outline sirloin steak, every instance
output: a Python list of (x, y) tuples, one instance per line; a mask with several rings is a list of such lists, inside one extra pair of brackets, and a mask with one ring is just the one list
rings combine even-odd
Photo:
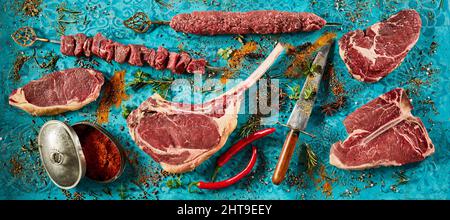
[(400, 88), (398, 88), (386, 93), (364, 105), (349, 115), (344, 121), (344, 125), (350, 136), (344, 141), (340, 141), (332, 145), (330, 153), (330, 163), (338, 168), (351, 170), (371, 168), (382, 166), (400, 166), (409, 163), (421, 161), (434, 152), (434, 147), (425, 127), (420, 119), (411, 115), (412, 106), (405, 91)]
[(415, 10), (403, 10), (384, 21), (375, 24), (364, 30), (358, 30), (347, 33), (339, 40), (339, 50), (341, 58), (345, 63), (351, 75), (357, 80), (365, 82), (374, 82), (378, 81), (390, 73), (401, 64), (407, 54), (416, 43), (419, 37), (422, 24), (420, 16)]
[(104, 80), (102, 73), (92, 69), (76, 68), (54, 72), (44, 76), (40, 79), (32, 81), (24, 86), (13, 91), (9, 97), (9, 104), (25, 111), (33, 115), (55, 115), (64, 112), (77, 110), (97, 99), (100, 93)]
[(164, 170), (171, 173), (180, 173), (190, 171), (199, 165), (220, 149), (226, 142), (228, 137), (236, 127), (237, 123), (237, 117), (244, 91), (254, 84), (272, 65), (284, 49), (279, 43), (265, 61), (245, 80), (229, 91), (211, 100), (201, 104), (189, 104), (170, 102), (155, 94), (145, 101), (135, 110), (128, 116), (127, 121), (128, 128), (132, 138), (140, 148), (152, 157), (155, 161), (159, 162)]

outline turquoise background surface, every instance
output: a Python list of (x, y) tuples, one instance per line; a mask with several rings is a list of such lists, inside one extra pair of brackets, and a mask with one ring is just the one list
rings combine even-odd
[[(398, 0), (357, 1), (351, 0), (303, 0), (299, 1), (277, 0), (236, 1), (232, 0), (163, 0), (161, 4), (150, 0), (105, 1), (95, 0), (65, 1), (42, 1), (40, 17), (28, 17), (19, 12), (13, 0), (1, 0), (0, 11), (0, 67), (1, 71), (0, 118), (0, 199), (261, 199), (450, 199), (450, 105), (449, 41), (450, 25), (449, 3), (445, 0), (442, 6), (439, 0), (414, 1)], [(226, 61), (216, 56), (217, 49), (229, 47), (239, 48), (241, 44), (230, 36), (195, 36), (178, 33), (167, 27), (156, 27), (144, 34), (137, 34), (123, 26), (122, 21), (138, 11), (143, 11), (153, 19), (169, 19), (178, 13), (200, 10), (214, 10), (243, 11), (259, 9), (271, 9), (314, 12), (329, 21), (344, 23), (340, 28), (326, 28), (317, 32), (266, 36), (246, 36), (245, 40), (254, 40), (260, 45), (264, 54), (268, 54), (276, 41), (299, 45), (316, 39), (326, 31), (335, 31), (339, 37), (348, 31), (366, 27), (402, 9), (413, 8), (421, 14), (423, 25), (420, 39), (400, 67), (376, 84), (366, 84), (352, 79), (339, 56), (336, 47), (332, 61), (338, 78), (349, 92), (347, 105), (333, 116), (326, 116), (320, 112), (320, 106), (332, 100), (333, 96), (329, 89), (322, 88), (312, 117), (306, 130), (316, 135), (316, 139), (301, 135), (301, 141), (311, 144), (328, 177), (323, 179), (317, 172), (311, 176), (305, 173), (305, 167), (299, 160), (300, 146), (296, 151), (289, 170), (287, 179), (280, 187), (271, 184), (271, 176), (288, 128), (276, 124), (277, 132), (261, 141), (254, 142), (262, 149), (256, 167), (249, 177), (235, 185), (224, 190), (189, 193), (186, 186), (192, 181), (207, 180), (212, 173), (216, 157), (240, 138), (237, 131), (248, 119), (249, 115), (240, 115), (238, 127), (222, 150), (193, 171), (179, 176), (161, 174), (159, 165), (139, 149), (130, 138), (122, 112), (122, 108), (112, 108), (109, 123), (102, 125), (118, 138), (130, 154), (130, 158), (140, 161), (128, 165), (120, 179), (107, 185), (99, 184), (85, 179), (74, 189), (65, 192), (52, 184), (42, 167), (36, 150), (29, 150), (41, 125), (52, 118), (72, 123), (84, 120), (95, 121), (98, 101), (79, 110), (52, 117), (33, 117), (22, 111), (8, 105), (8, 97), (12, 90), (53, 71), (39, 68), (33, 60), (27, 61), (20, 72), (21, 78), (18, 82), (11, 77), (13, 63), (17, 54), (23, 52), (30, 56), (35, 48), (38, 54), (53, 51), (60, 56), (57, 45), (38, 43), (31, 48), (23, 48), (16, 45), (9, 36), (13, 31), (25, 25), (35, 28), (40, 36), (57, 39), (57, 9), (60, 2), (66, 2), (68, 8), (80, 11), (79, 22), (67, 25), (66, 34), (84, 33), (91, 36), (100, 31), (111, 39), (126, 43), (144, 44), (154, 48), (162, 45), (176, 52), (181, 43), (186, 50), (196, 52), (215, 66), (225, 66)], [(414, 107), (413, 114), (421, 118), (428, 130), (436, 149), (433, 155), (421, 162), (400, 167), (387, 167), (362, 171), (344, 171), (329, 165), (328, 157), (331, 144), (347, 137), (342, 122), (347, 115), (363, 104), (396, 87), (402, 87), (413, 91), (410, 96)], [(114, 63), (110, 64), (98, 59), (99, 64), (96, 68), (103, 72), (106, 78), (110, 78), (115, 70), (126, 70), (126, 79), (129, 83), (133, 78), (133, 73), (140, 68)], [(245, 166), (250, 155), (250, 149), (236, 156), (220, 174), (219, 178), (230, 177)], [(281, 61), (268, 74), (279, 79), (285, 92), (290, 93), (286, 85), (302, 85), (303, 79), (295, 80), (280, 77), (287, 65)], [(129, 99), (123, 103), (128, 106), (136, 106), (152, 94), (150, 86), (137, 91), (128, 90)], [(243, 79), (257, 67), (260, 60), (247, 59), (237, 78)], [(61, 56), (55, 69), (60, 70), (77, 66), (75, 57)], [(285, 124), (294, 101), (288, 101), (287, 107), (282, 110), (279, 121)], [(145, 67), (141, 69), (156, 77), (171, 76), (169, 71), (158, 71)], [(167, 182), (178, 178), (182, 181), (181, 188), (169, 188)], [(331, 194), (323, 191), (325, 183), (331, 184)], [(410, 80), (419, 79), (426, 83), (418, 86)], [(191, 75), (175, 77), (190, 79)], [(435, 50), (430, 49), (432, 44), (437, 46)], [(178, 92), (173, 91), (168, 98)]]

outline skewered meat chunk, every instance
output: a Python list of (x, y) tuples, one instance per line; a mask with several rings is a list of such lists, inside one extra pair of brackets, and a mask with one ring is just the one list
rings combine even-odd
[(184, 52), (179, 53), (169, 52), (165, 47), (160, 47), (156, 50), (140, 45), (130, 44), (132, 45), (126, 45), (115, 42), (105, 37), (101, 33), (97, 33), (93, 38), (88, 38), (85, 34), (80, 33), (75, 35), (61, 37), (61, 52), (66, 55), (73, 56), (83, 56), (90, 57), (92, 54), (108, 62), (115, 61), (119, 63), (123, 63), (127, 62), (131, 65), (138, 66), (142, 66), (147, 65), (159, 70), (169, 69), (171, 72), (180, 74), (183, 73), (191, 73), (204, 74), (205, 72), (207, 63), (205, 59), (201, 59), (193, 60), (188, 53)]
[(160, 70), (162, 70), (166, 68), (166, 65), (168, 60), (169, 54), (168, 50), (163, 47), (160, 46), (157, 51), (155, 61), (155, 69)]
[(101, 42), (104, 40), (108, 40), (100, 33), (98, 33), (94, 36), (91, 49), (91, 52), (95, 55), (99, 57), (101, 57), (100, 54), (100, 50)]
[(74, 36), (75, 42), (75, 47), (74, 54), (75, 56), (79, 56), (83, 55), (83, 47), (85, 42), (87, 38), (87, 36), (85, 34), (79, 33)]
[(130, 56), (128, 62), (130, 65), (139, 66), (143, 66), (143, 63), (141, 53), (141, 48), (144, 46), (131, 44), (130, 46), (129, 44), (131, 51)]
[(84, 42), (83, 46), (83, 50), (84, 56), (89, 57), (91, 56), (91, 50), (93, 39), (94, 38), (89, 38)]
[(130, 46), (121, 44), (116, 42), (114, 45), (115, 45), (115, 55), (114, 60), (119, 63), (123, 63), (126, 62), (130, 53)]
[(174, 52), (170, 52), (169, 55), (169, 57), (167, 65), (167, 69), (171, 70), (171, 72), (175, 73), (176, 71), (176, 64), (177, 64), (180, 57), (180, 55), (179, 54)]
[(74, 56), (75, 44), (75, 40), (73, 36), (61, 36), (61, 45), (60, 49), (62, 54), (69, 56)]
[(100, 56), (99, 57), (109, 62), (111, 62), (113, 59), (115, 54), (114, 53), (114, 43), (113, 41), (108, 39), (109, 40), (103, 40), (100, 45), (100, 49), (99, 52)]
[(188, 65), (186, 69), (186, 70), (188, 73), (199, 74), (204, 74), (206, 71), (205, 66), (206, 68), (206, 60), (204, 59), (198, 59), (194, 60), (191, 60), (191, 61)]
[(181, 73), (185, 72), (186, 69), (188, 65), (191, 61), (191, 58), (189, 54), (185, 52), (181, 52), (179, 61), (177, 63), (175, 69), (175, 73), (181, 74)]
[(156, 51), (152, 49), (146, 48), (147, 47), (143, 48), (142, 47), (143, 59), (149, 66), (154, 67), (155, 65)]

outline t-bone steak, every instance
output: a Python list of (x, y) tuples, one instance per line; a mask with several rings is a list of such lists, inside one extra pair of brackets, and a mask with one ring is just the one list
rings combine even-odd
[(386, 93), (364, 105), (349, 115), (344, 121), (344, 125), (349, 135), (345, 141), (340, 141), (332, 145), (330, 153), (330, 163), (338, 168), (352, 170), (371, 168), (382, 166), (400, 166), (409, 163), (421, 161), (426, 157), (432, 154), (435, 150), (431, 140), (421, 120), (411, 114), (412, 106), (405, 91), (402, 88), (398, 88)]
[(386, 20), (375, 24), (364, 30), (360, 30), (352, 31), (344, 35), (339, 41), (339, 49), (340, 55), (347, 67), (351, 75), (357, 80), (365, 82), (374, 82), (378, 81), (390, 73), (399, 66), (409, 52), (416, 43), (419, 37), (422, 23), (420, 16), (415, 10), (403, 10), (392, 16)]
[(9, 97), (9, 104), (25, 111), (33, 115), (53, 115), (68, 111), (72, 111), (77, 110), (97, 99), (100, 93), (104, 80), (102, 73), (92, 69), (76, 68), (54, 72), (44, 76), (40, 79), (32, 81), (24, 86), (13, 91)]
[(213, 99), (201, 104), (188, 104), (171, 102), (164, 99), (159, 95), (155, 94), (142, 103), (138, 108), (131, 113), (127, 119), (127, 124), (132, 138), (140, 148), (152, 157), (155, 161), (159, 162), (164, 170), (171, 173), (179, 173), (191, 171), (216, 152), (225, 144), (229, 136), (236, 127), (237, 123), (237, 117), (244, 91), (254, 84), (271, 66), (284, 49), (279, 43), (263, 63), (245, 80), (227, 92)]

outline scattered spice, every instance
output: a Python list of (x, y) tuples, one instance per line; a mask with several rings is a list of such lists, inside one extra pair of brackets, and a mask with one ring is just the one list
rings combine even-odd
[(321, 36), (312, 44), (306, 48), (302, 50), (295, 53), (295, 57), (292, 63), (288, 68), (285, 74), (287, 77), (296, 78), (298, 77), (308, 69), (312, 68), (311, 67), (310, 63), (311, 63), (313, 53), (328, 43), (337, 36), (336, 35), (336, 34), (331, 32), (327, 32)]
[(123, 100), (127, 100), (128, 96), (125, 91), (125, 70), (120, 71), (116, 71), (105, 87), (105, 90), (97, 110), (97, 122), (100, 124), (105, 123), (109, 121), (109, 113), (112, 106), (115, 105), (116, 108), (120, 106)]
[(23, 52), (19, 52), (16, 57), (15, 61), (13, 65), (12, 77), (15, 81), (19, 81), (21, 77), (20, 72), (20, 71), (25, 63), (26, 62), (31, 58), (30, 56), (26, 56)]
[(98, 66), (99, 64), (97, 60), (96, 60), (92, 57), (77, 57), (76, 61), (75, 62), (75, 66), (77, 66), (81, 68), (93, 68)]
[(32, 17), (38, 16), (42, 10), (40, 6), (42, 2), (42, 0), (25, 0), (22, 5), (22, 10), (25, 15)]
[(337, 98), (336, 101), (322, 105), (321, 107), (322, 109), (322, 113), (323, 113), (328, 116), (331, 116), (344, 106), (346, 102), (346, 98), (345, 96), (341, 96)]
[(12, 157), (10, 160), (10, 162), (12, 166), (10, 171), (13, 176), (16, 177), (22, 172), (23, 168), (22, 164), (19, 161), (17, 157)]
[(235, 68), (239, 68), (244, 58), (249, 54), (254, 52), (258, 49), (258, 45), (256, 42), (252, 41), (245, 43), (242, 47), (238, 49), (233, 51), (231, 58), (228, 59), (228, 66), (235, 69)]
[(78, 124), (73, 126), (79, 138), (85, 158), (86, 162), (86, 176), (93, 180), (102, 181), (107, 181), (112, 179), (116, 177), (121, 170), (122, 165), (122, 161), (120, 152), (118, 148), (112, 140), (108, 137), (98, 130), (91, 126), (82, 124)]

